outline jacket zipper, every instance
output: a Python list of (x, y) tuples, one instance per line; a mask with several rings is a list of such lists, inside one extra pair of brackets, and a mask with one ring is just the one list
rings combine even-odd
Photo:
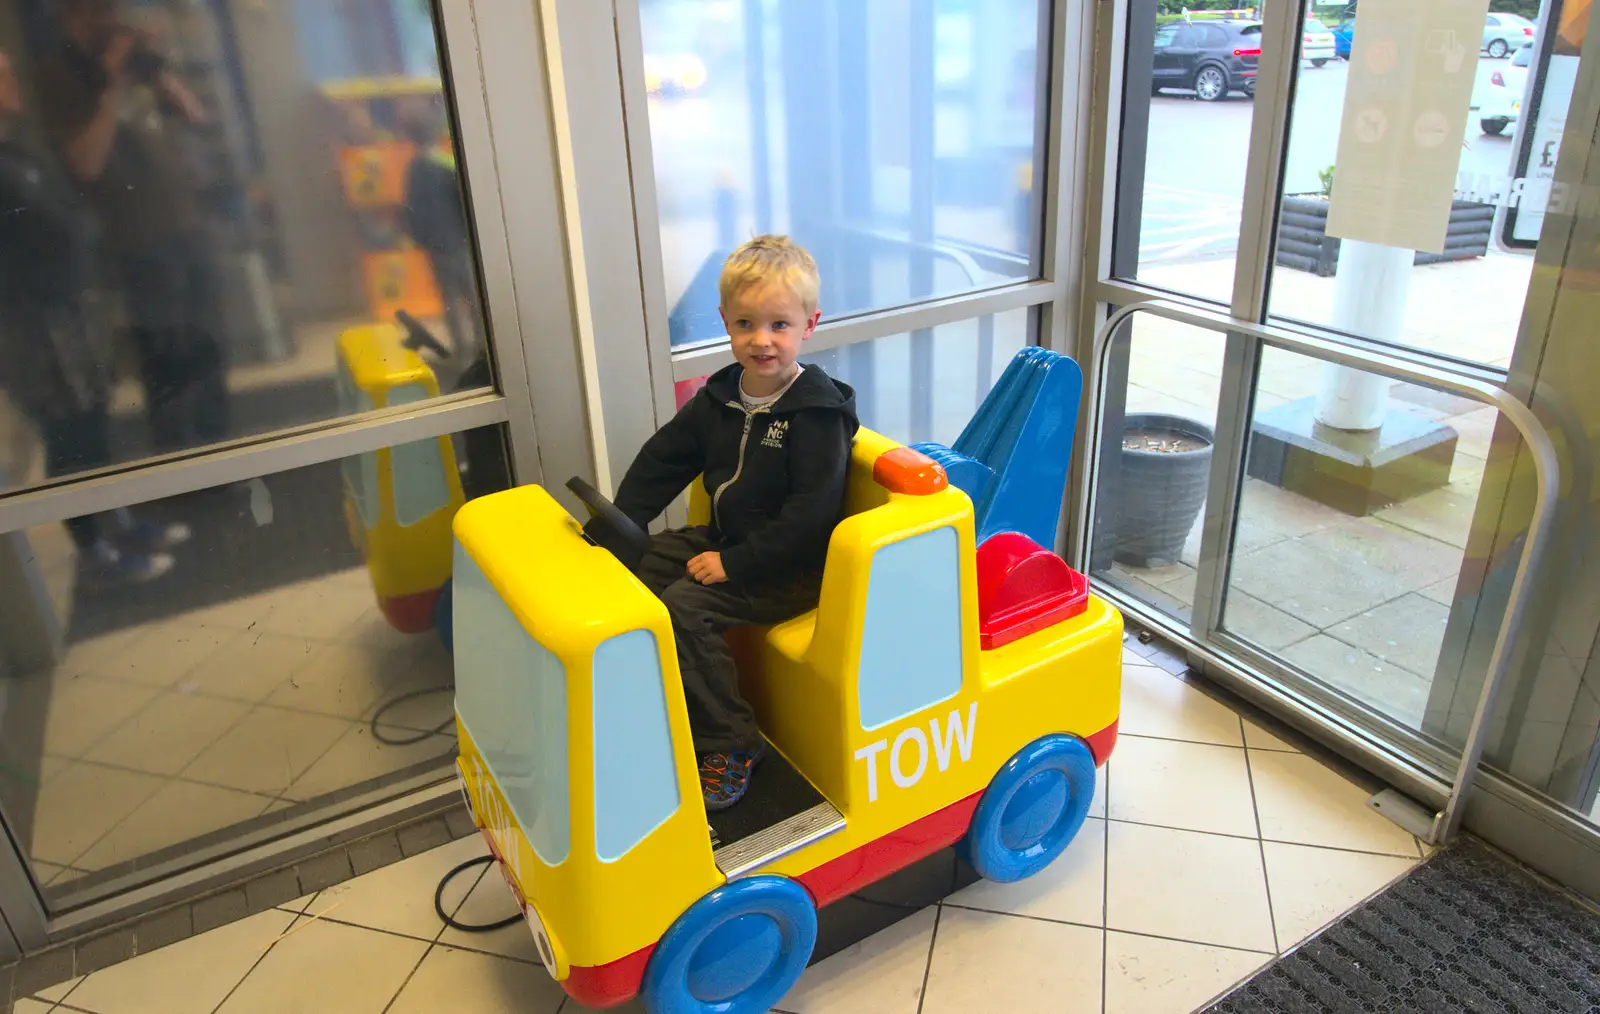
[[(755, 412), (745, 409), (743, 405), (729, 401), (728, 406), (741, 410), (745, 416), (735, 471), (731, 477), (717, 488), (712, 498), (712, 521), (715, 528), (721, 531), (719, 512), (720, 499), (727, 489), (731, 487), (739, 478), (742, 472), (748, 439), (752, 429)], [(765, 410), (758, 408), (757, 413)]]

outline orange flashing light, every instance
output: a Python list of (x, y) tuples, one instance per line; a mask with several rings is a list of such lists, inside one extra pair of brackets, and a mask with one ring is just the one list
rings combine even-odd
[(925, 455), (908, 447), (900, 447), (883, 453), (874, 464), (873, 473), (874, 481), (890, 492), (916, 496), (929, 495), (947, 489), (949, 482), (944, 468)]

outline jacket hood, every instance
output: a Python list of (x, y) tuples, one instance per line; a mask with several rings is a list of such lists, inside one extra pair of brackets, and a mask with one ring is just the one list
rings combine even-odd
[[(809, 409), (835, 409), (854, 421), (858, 421), (854, 390), (849, 385), (830, 377), (820, 366), (806, 365), (799, 376), (785, 393), (769, 410), (772, 414), (786, 414)], [(740, 385), (743, 368), (736, 364), (724, 368), (711, 376), (700, 394), (709, 398), (719, 405), (739, 404)]]

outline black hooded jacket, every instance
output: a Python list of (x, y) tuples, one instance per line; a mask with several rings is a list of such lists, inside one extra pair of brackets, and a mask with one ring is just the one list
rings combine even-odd
[(731, 582), (748, 586), (767, 585), (822, 570), (830, 535), (841, 517), (852, 442), (858, 426), (853, 389), (809, 365), (775, 404), (746, 413), (738, 396), (742, 368), (736, 365), (718, 371), (682, 410), (647, 442), (622, 480), (615, 505), (641, 526), (648, 524), (699, 474), (713, 502), (712, 526), (720, 542), (722, 565)]

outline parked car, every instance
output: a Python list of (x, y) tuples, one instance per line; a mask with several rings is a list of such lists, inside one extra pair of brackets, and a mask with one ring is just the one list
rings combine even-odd
[(1355, 22), (1351, 17), (1330, 29), (1334, 39), (1336, 56), (1341, 59), (1350, 60)]
[(1151, 93), (1158, 94), (1165, 88), (1193, 89), (1201, 101), (1220, 101), (1236, 90), (1253, 98), (1261, 48), (1261, 25), (1259, 21), (1215, 20), (1168, 24), (1156, 30)]
[(1494, 12), (1487, 15), (1481, 50), (1493, 59), (1500, 59), (1517, 49), (1532, 42), (1535, 34), (1535, 24), (1520, 15)]
[(1337, 55), (1337, 45), (1334, 33), (1323, 23), (1314, 19), (1307, 19), (1303, 25), (1301, 58), (1310, 61), (1313, 66), (1319, 68), (1324, 66)]
[(1499, 135), (1518, 120), (1522, 102), (1526, 93), (1527, 81), (1534, 47), (1526, 45), (1518, 49), (1510, 64), (1493, 72), (1479, 106), (1480, 127), (1485, 134)]

